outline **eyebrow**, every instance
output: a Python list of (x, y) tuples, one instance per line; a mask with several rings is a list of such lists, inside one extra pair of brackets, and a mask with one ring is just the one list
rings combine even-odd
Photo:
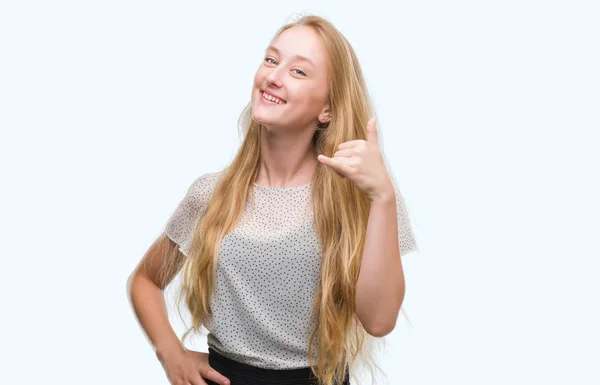
[[(293, 59), (297, 59), (308, 62), (309, 63), (313, 66), (316, 67), (312, 61), (308, 58), (304, 56), (300, 55), (295, 55), (294, 54)], [(278, 54), (280, 54), (280, 51), (275, 47), (271, 45), (267, 48), (267, 52), (269, 50), (275, 51)]]

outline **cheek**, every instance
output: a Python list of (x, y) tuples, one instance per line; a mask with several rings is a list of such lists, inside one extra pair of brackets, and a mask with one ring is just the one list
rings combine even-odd
[(295, 93), (296, 99), (300, 105), (301, 104), (304, 110), (309, 113), (318, 113), (324, 103), (324, 98), (321, 90), (315, 87), (310, 87), (308, 88), (304, 88), (301, 90), (299, 90)]
[(256, 87), (260, 87), (264, 82), (265, 78), (267, 74), (267, 71), (265, 71), (264, 67), (261, 65), (257, 70), (254, 76), (254, 83)]
[(264, 84), (265, 78), (265, 74), (263, 73), (259, 70), (255, 75), (253, 81), (252, 99), (253, 98), (255, 98), (260, 89)]
[(261, 83), (260, 80), (261, 77), (259, 72), (257, 72), (254, 77), (254, 85), (255, 87), (259, 87), (260, 83)]

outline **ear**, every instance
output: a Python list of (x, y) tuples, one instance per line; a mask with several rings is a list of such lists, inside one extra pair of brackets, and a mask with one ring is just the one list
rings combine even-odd
[(330, 107), (328, 103), (321, 112), (318, 117), (319, 123), (326, 123), (330, 121), (332, 117), (332, 112)]

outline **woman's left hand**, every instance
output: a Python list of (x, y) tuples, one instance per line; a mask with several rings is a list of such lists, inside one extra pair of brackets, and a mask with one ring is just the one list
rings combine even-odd
[(319, 154), (318, 160), (331, 168), (343, 178), (347, 178), (351, 182), (361, 191), (367, 195), (372, 201), (376, 199), (387, 197), (394, 193), (394, 188), (387, 172), (379, 146), (377, 130), (375, 123), (375, 117), (371, 117), (367, 124), (367, 140), (353, 140), (342, 143), (338, 146), (338, 150), (334, 153), (332, 158)]

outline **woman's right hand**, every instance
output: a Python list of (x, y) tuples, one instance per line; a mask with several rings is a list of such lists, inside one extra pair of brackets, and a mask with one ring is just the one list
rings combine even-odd
[(208, 358), (209, 354), (183, 348), (164, 354), (156, 354), (169, 380), (171, 385), (207, 385), (205, 379), (207, 379), (221, 385), (230, 385), (229, 379), (219, 373), (209, 365)]

